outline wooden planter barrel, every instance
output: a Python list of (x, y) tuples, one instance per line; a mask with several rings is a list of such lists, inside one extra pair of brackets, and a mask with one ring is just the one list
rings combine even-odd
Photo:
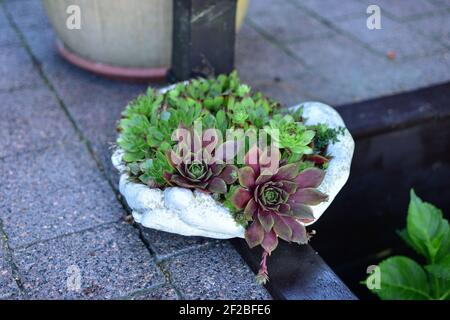
[[(172, 35), (173, 1), (169, 0), (69, 0), (42, 0), (50, 21), (59, 37), (58, 48), (61, 54), (69, 61), (83, 68), (111, 77), (142, 79), (152, 79), (164, 77), (168, 68), (170, 67), (172, 50)], [(71, 30), (66, 27), (66, 21), (69, 15), (66, 11), (69, 5), (76, 5), (80, 7), (81, 15), (81, 30)], [(238, 5), (236, 22), (238, 29), (245, 16), (249, 0), (238, 0)]]

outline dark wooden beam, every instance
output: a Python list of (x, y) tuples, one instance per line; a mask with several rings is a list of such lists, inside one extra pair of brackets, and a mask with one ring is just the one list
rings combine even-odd
[(173, 25), (172, 66), (168, 76), (170, 82), (182, 81), (194, 77), (201, 76), (206, 77), (231, 72), (234, 67), (236, 4), (237, 0), (174, 0), (173, 13)]
[[(293, 300), (356, 300), (355, 296), (314, 250), (311, 246), (292, 244), (280, 241), (277, 248), (268, 259), (268, 268), (270, 281), (265, 285), (274, 299)], [(257, 274), (261, 257), (262, 251), (259, 247), (254, 249), (249, 249), (247, 243), (241, 239), (231, 239), (232, 243), (253, 271)]]
[(355, 138), (364, 138), (382, 134), (426, 123), (435, 120), (450, 117), (450, 82), (430, 87), (380, 98), (349, 104), (336, 107), (343, 118), (349, 130)]

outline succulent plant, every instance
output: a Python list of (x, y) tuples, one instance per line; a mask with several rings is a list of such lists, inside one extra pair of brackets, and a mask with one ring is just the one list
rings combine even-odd
[[(267, 281), (268, 277), (266, 265), (266, 257), (278, 246), (278, 237), (286, 241), (304, 244), (310, 239), (303, 224), (315, 220), (310, 206), (318, 204), (328, 199), (327, 195), (317, 190), (324, 177), (324, 171), (316, 168), (309, 168), (299, 173), (299, 163), (286, 164), (275, 171), (269, 170), (263, 165), (263, 152), (254, 146), (245, 157), (245, 166), (239, 169), (238, 176), (240, 187), (236, 188), (231, 197), (231, 203), (239, 210), (243, 210), (243, 215), (248, 221), (252, 221), (245, 234), (245, 239), (251, 248), (261, 245), (264, 250), (263, 258), (260, 271), (257, 277), (258, 281), (263, 283)], [(253, 164), (251, 159), (256, 160)]]
[(303, 124), (296, 122), (291, 115), (283, 115), (278, 114), (273, 117), (266, 128), (267, 131), (274, 141), (278, 143), (279, 147), (288, 149), (296, 154), (310, 154), (314, 150), (309, 145), (312, 141), (315, 135), (315, 131), (307, 129)]
[(170, 164), (174, 170), (171, 172), (165, 172), (164, 177), (169, 184), (185, 188), (196, 189), (206, 192), (220, 194), (225, 194), (228, 190), (227, 185), (232, 184), (237, 180), (238, 168), (234, 165), (225, 163), (223, 152), (227, 145), (219, 146), (216, 150), (220, 150), (221, 154), (216, 157), (208, 152), (207, 146), (203, 145), (201, 136), (193, 130), (189, 130), (190, 145), (186, 145), (180, 144), (180, 148), (167, 152), (167, 157)]
[(210, 193), (225, 194), (227, 191), (227, 185), (234, 183), (237, 177), (237, 169), (234, 165), (220, 164), (210, 164), (203, 160), (194, 160), (190, 163), (172, 164), (175, 171), (172, 173), (167, 172), (163, 174), (169, 184), (185, 188), (196, 189)]
[[(282, 112), (281, 104), (252, 89), (241, 82), (236, 72), (209, 79), (194, 79), (184, 83), (180, 83), (162, 93), (149, 87), (145, 94), (130, 102), (122, 114), (118, 129), (120, 134), (116, 144), (124, 151), (123, 160), (131, 179), (142, 182), (151, 188), (163, 188), (175, 186), (209, 192), (230, 211), (236, 222), (246, 228), (246, 239), (251, 248), (260, 245), (264, 248), (261, 269), (257, 278), (262, 282), (268, 281), (266, 259), (277, 246), (279, 238), (296, 243), (306, 243), (310, 237), (302, 223), (310, 222), (314, 219), (311, 206), (326, 200), (327, 196), (317, 190), (324, 176), (322, 169), (326, 169), (331, 158), (326, 154), (328, 145), (338, 141), (338, 136), (344, 134), (344, 128), (329, 128), (326, 124), (306, 125), (302, 106), (289, 116)], [(205, 129), (216, 129), (223, 136), (243, 144), (235, 148), (248, 147), (253, 133), (259, 135), (262, 128), (271, 136), (265, 142), (280, 149), (272, 158), (271, 165), (275, 163), (278, 170), (269, 170), (264, 161), (265, 153), (255, 147), (246, 155), (244, 164), (223, 158), (217, 148), (213, 151), (200, 142), (200, 150), (181, 148), (172, 138), (178, 128), (193, 130), (198, 122)], [(192, 139), (203, 141), (193, 132)], [(173, 158), (171, 150), (181, 159)], [(257, 161), (252, 163), (254, 156)]]

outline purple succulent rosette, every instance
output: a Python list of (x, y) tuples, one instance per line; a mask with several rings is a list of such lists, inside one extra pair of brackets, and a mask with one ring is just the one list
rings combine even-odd
[[(189, 145), (189, 152), (183, 155), (182, 150), (175, 151), (173, 150), (167, 152), (167, 158), (174, 172), (165, 172), (164, 176), (167, 182), (171, 185), (192, 189), (200, 190), (204, 192), (216, 194), (225, 194), (228, 190), (227, 186), (233, 184), (237, 179), (237, 174), (238, 168), (234, 165), (224, 163), (224, 154), (223, 150), (226, 148), (227, 142), (216, 149), (221, 153), (220, 157), (205, 151), (206, 146), (203, 143), (202, 136), (194, 130), (189, 130), (189, 137), (192, 141)], [(197, 151), (195, 146), (200, 146)]]
[[(317, 168), (309, 168), (300, 172), (298, 163), (287, 164), (280, 167), (274, 172), (261, 165), (262, 161), (262, 152), (255, 146), (249, 152), (245, 158), (245, 166), (239, 169), (238, 177), (240, 186), (234, 192), (231, 198), (232, 203), (238, 210), (243, 210), (244, 218), (251, 222), (245, 233), (245, 239), (251, 248), (261, 245), (264, 250), (262, 262), (258, 277), (262, 283), (268, 280), (266, 258), (278, 246), (278, 237), (286, 241), (302, 244), (307, 243), (310, 237), (302, 223), (312, 222), (314, 218), (310, 205), (316, 205), (327, 200), (328, 196), (316, 189), (321, 183), (325, 175), (324, 171)], [(250, 163), (252, 158), (257, 159), (256, 163)]]

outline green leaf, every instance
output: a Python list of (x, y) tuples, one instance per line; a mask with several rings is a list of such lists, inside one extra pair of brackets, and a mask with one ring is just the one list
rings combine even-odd
[(227, 122), (225, 113), (223, 110), (219, 110), (216, 115), (216, 125), (218, 129), (223, 133), (221, 134), (225, 134), (227, 127)]
[(379, 264), (380, 270), (380, 289), (372, 289), (372, 291), (384, 300), (418, 300), (431, 299), (430, 288), (426, 274), (422, 267), (412, 260), (406, 257), (396, 256), (385, 260)]
[(442, 259), (440, 263), (428, 265), (424, 268), (436, 277), (445, 279), (450, 280), (450, 252), (446, 257)]
[(425, 270), (426, 269), (430, 275), (431, 284), (433, 289), (434, 295), (435, 298), (441, 300), (450, 300), (450, 253), (438, 263), (425, 266)]
[(408, 233), (405, 227), (404, 229), (400, 230), (397, 231), (397, 233), (404, 242), (409, 246), (414, 249), (415, 249), (414, 245), (409, 237)]
[(448, 254), (450, 247), (450, 230), (448, 221), (444, 219), (441, 210), (440, 210), (431, 204), (424, 202), (415, 194), (414, 190), (411, 190), (411, 195), (407, 219), (407, 230), (410, 241), (416, 251), (424, 256), (430, 264), (437, 262)]

